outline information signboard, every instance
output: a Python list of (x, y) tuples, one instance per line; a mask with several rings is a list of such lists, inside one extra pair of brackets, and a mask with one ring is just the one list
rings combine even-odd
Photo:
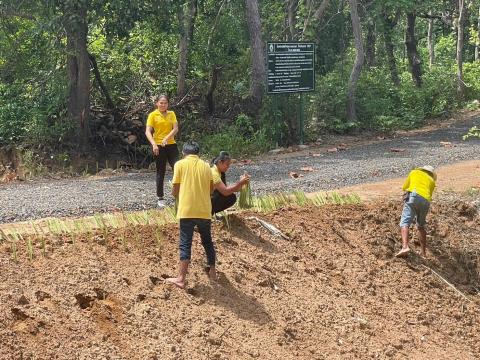
[(267, 42), (267, 94), (286, 93), (295, 93), (313, 91), (315, 90), (315, 76), (314, 69), (315, 47), (315, 43), (297, 42)]

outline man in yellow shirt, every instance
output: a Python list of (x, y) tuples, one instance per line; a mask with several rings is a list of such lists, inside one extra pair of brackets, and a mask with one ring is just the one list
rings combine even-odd
[(425, 231), (426, 219), (432, 198), (432, 194), (436, 185), (436, 175), (432, 166), (427, 165), (422, 167), (417, 168), (411, 171), (404, 183), (402, 188), (406, 193), (404, 199), (405, 201), (401, 217), (400, 225), (402, 240), (402, 249), (395, 255), (398, 257), (404, 257), (410, 252), (409, 243), (409, 228), (412, 222), (416, 219), (419, 240), (421, 248), (420, 253), (421, 257), (426, 257), (426, 229)]
[(194, 142), (186, 142), (183, 147), (183, 152), (184, 158), (176, 163), (174, 169), (172, 194), (178, 199), (178, 203), (177, 216), (180, 221), (180, 235), (179, 250), (180, 254), (179, 271), (178, 277), (166, 279), (167, 281), (183, 289), (185, 286), (185, 281), (191, 256), (191, 250), (193, 234), (196, 225), (200, 234), (202, 244), (206, 253), (208, 269), (208, 274), (211, 280), (216, 280), (215, 259), (215, 249), (212, 241), (211, 230), (211, 204), (210, 195), (213, 189), (212, 175), (209, 164), (199, 158), (199, 145)]

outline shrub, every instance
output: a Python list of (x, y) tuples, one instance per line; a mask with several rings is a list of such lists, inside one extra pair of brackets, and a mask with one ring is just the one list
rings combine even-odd
[(477, 62), (473, 62), (465, 63), (463, 68), (464, 72), (464, 81), (466, 85), (466, 95), (467, 99), (480, 99), (480, 62), (476, 61)]
[(466, 134), (461, 138), (464, 140), (475, 138), (480, 139), (480, 128), (476, 127), (478, 126), (473, 126), (475, 127), (470, 128), (467, 134)]
[[(413, 128), (423, 124), (424, 119), (445, 114), (461, 105), (456, 99), (455, 71), (451, 65), (438, 66), (426, 71), (423, 77), (424, 82), (421, 88), (417, 88), (413, 83), (410, 72), (406, 71), (399, 74), (401, 81), (397, 88), (390, 80), (390, 75), (387, 68), (378, 68), (364, 69), (358, 83), (356, 95), (357, 120), (353, 122), (346, 122), (346, 90), (348, 79), (348, 72), (337, 69), (318, 79), (317, 89), (312, 106), (314, 110), (317, 132), (332, 131), (342, 133), (357, 129), (369, 129), (386, 131)], [(466, 69), (466, 82), (475, 83), (476, 79), (480, 78), (480, 65), (467, 64)], [(473, 85), (469, 91), (476, 94), (480, 93), (480, 82), (478, 91)]]
[(216, 156), (220, 151), (224, 150), (228, 151), (235, 156), (243, 156), (262, 153), (269, 150), (272, 146), (272, 142), (264, 128), (255, 131), (251, 119), (246, 115), (240, 114), (237, 118), (234, 124), (228, 127), (224, 130), (218, 133), (206, 135), (202, 138), (201, 143), (203, 151), (209, 155)]
[(22, 89), (18, 86), (5, 86), (0, 86), (0, 144), (13, 143), (22, 139), (25, 135), (25, 127), (28, 121), (28, 119), (32, 117), (32, 109), (27, 106), (27, 102), (24, 95), (22, 95)]

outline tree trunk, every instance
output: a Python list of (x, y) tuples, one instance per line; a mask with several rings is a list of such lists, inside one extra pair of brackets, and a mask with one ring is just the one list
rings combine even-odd
[(97, 82), (101, 92), (104, 96), (105, 98), (106, 106), (111, 110), (115, 110), (116, 108), (110, 95), (110, 94), (101, 77), (100, 71), (99, 71), (95, 56), (89, 53), (88, 54), (90, 61), (94, 74), (96, 81)]
[[(430, 17), (428, 20), (428, 32), (427, 39), (429, 54), (429, 67), (432, 68), (435, 61), (434, 45), (433, 28), (434, 24), (434, 20)], [(432, 12), (430, 10), (429, 15), (432, 15)]]
[(213, 65), (211, 71), (211, 77), (210, 81), (209, 88), (206, 95), (207, 109), (209, 115), (213, 114), (215, 110), (214, 93), (217, 86), (219, 74), (220, 74), (222, 68), (221, 67), (217, 65)]
[(323, 0), (320, 5), (318, 9), (315, 12), (313, 16), (314, 21), (318, 22), (323, 16), (329, 4), (330, 0)]
[(475, 50), (475, 61), (480, 61), (480, 8), (479, 6), (479, 10), (477, 22), (477, 36)]
[(355, 46), (356, 50), (356, 56), (355, 60), (349, 80), (348, 84), (347, 99), (347, 121), (356, 121), (355, 96), (356, 88), (358, 80), (360, 76), (361, 71), (364, 61), (364, 53), (361, 30), (360, 24), (360, 20), (358, 15), (357, 6), (357, 0), (349, 0), (353, 33), (354, 33)]
[(288, 0), (287, 3), (287, 23), (289, 31), (289, 33), (288, 40), (292, 40), (296, 38), (296, 15), (297, 1), (295, 0)]
[[(318, 24), (323, 16), (330, 2), (330, 0), (322, 0), (321, 4), (319, 6), (315, 12), (313, 14), (312, 19), (314, 23)], [(311, 21), (310, 17), (310, 13), (313, 5), (311, 0), (307, 0), (305, 4), (305, 6), (308, 10), (308, 14), (305, 18), (303, 26), (302, 34), (301, 35), (301, 39), (303, 39), (306, 33), (306, 31)]]
[(409, 63), (413, 81), (417, 87), (421, 87), (422, 83), (421, 59), (418, 53), (417, 48), (417, 42), (415, 34), (415, 25), (416, 17), (415, 13), (407, 13), (407, 26), (405, 36), (405, 42), (407, 53)]
[(392, 38), (393, 31), (396, 24), (398, 20), (398, 14), (394, 20), (390, 19), (385, 10), (382, 16), (383, 21), (384, 33), (383, 35), (384, 37), (385, 48), (388, 61), (388, 65), (390, 72), (391, 80), (396, 87), (400, 86), (400, 81), (396, 64), (396, 60), (394, 50), (394, 46)]
[(373, 22), (369, 22), (367, 26), (366, 52), (366, 64), (369, 69), (370, 67), (375, 66), (376, 50), (376, 42), (375, 25)]
[(249, 34), (251, 58), (251, 71), (250, 94), (249, 102), (251, 107), (251, 111), (256, 114), (259, 110), (262, 104), (265, 79), (265, 68), (264, 47), (262, 39), (262, 35), (261, 22), (257, 0), (246, 0), (246, 17)]
[(457, 95), (459, 99), (463, 99), (465, 95), (465, 84), (463, 80), (463, 58), (464, 36), (464, 30), (466, 14), (467, 9), (466, 8), (465, 0), (458, 0), (459, 9), (459, 13), (457, 29), (457, 50), (456, 54), (457, 70)]
[(64, 22), (67, 38), (67, 68), (69, 92), (67, 109), (69, 116), (76, 125), (76, 136), (78, 139), (78, 144), (81, 149), (85, 149), (88, 144), (90, 132), (89, 124), (90, 110), (90, 104), (89, 100), (90, 90), (90, 63), (87, 48), (87, 35), (88, 31), (87, 18), (87, 12), (86, 8), (80, 8), (76, 7), (65, 12), (65, 22)]
[(186, 94), (186, 81), (188, 58), (188, 51), (189, 45), (193, 36), (194, 25), (197, 12), (197, 0), (190, 0), (187, 5), (186, 14), (183, 6), (180, 6), (178, 14), (178, 18), (180, 30), (179, 45), (179, 60), (177, 74), (177, 97), (180, 98)]

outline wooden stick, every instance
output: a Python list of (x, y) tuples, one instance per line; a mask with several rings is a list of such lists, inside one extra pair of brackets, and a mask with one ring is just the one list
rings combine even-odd
[(253, 217), (249, 217), (246, 219), (252, 219), (257, 221), (265, 228), (271, 233), (276, 236), (278, 236), (283, 238), (286, 240), (290, 240), (290, 238), (284, 234), (277, 228), (271, 224), (257, 217), (251, 216)]
[(429, 270), (433, 273), (450, 287), (454, 290), (465, 299), (471, 302), (473, 302), (472, 300), (467, 297), (467, 296), (457, 289), (454, 285), (449, 282), (439, 274), (435, 271), (429, 267), (425, 265), (421, 264), (423, 267)]

